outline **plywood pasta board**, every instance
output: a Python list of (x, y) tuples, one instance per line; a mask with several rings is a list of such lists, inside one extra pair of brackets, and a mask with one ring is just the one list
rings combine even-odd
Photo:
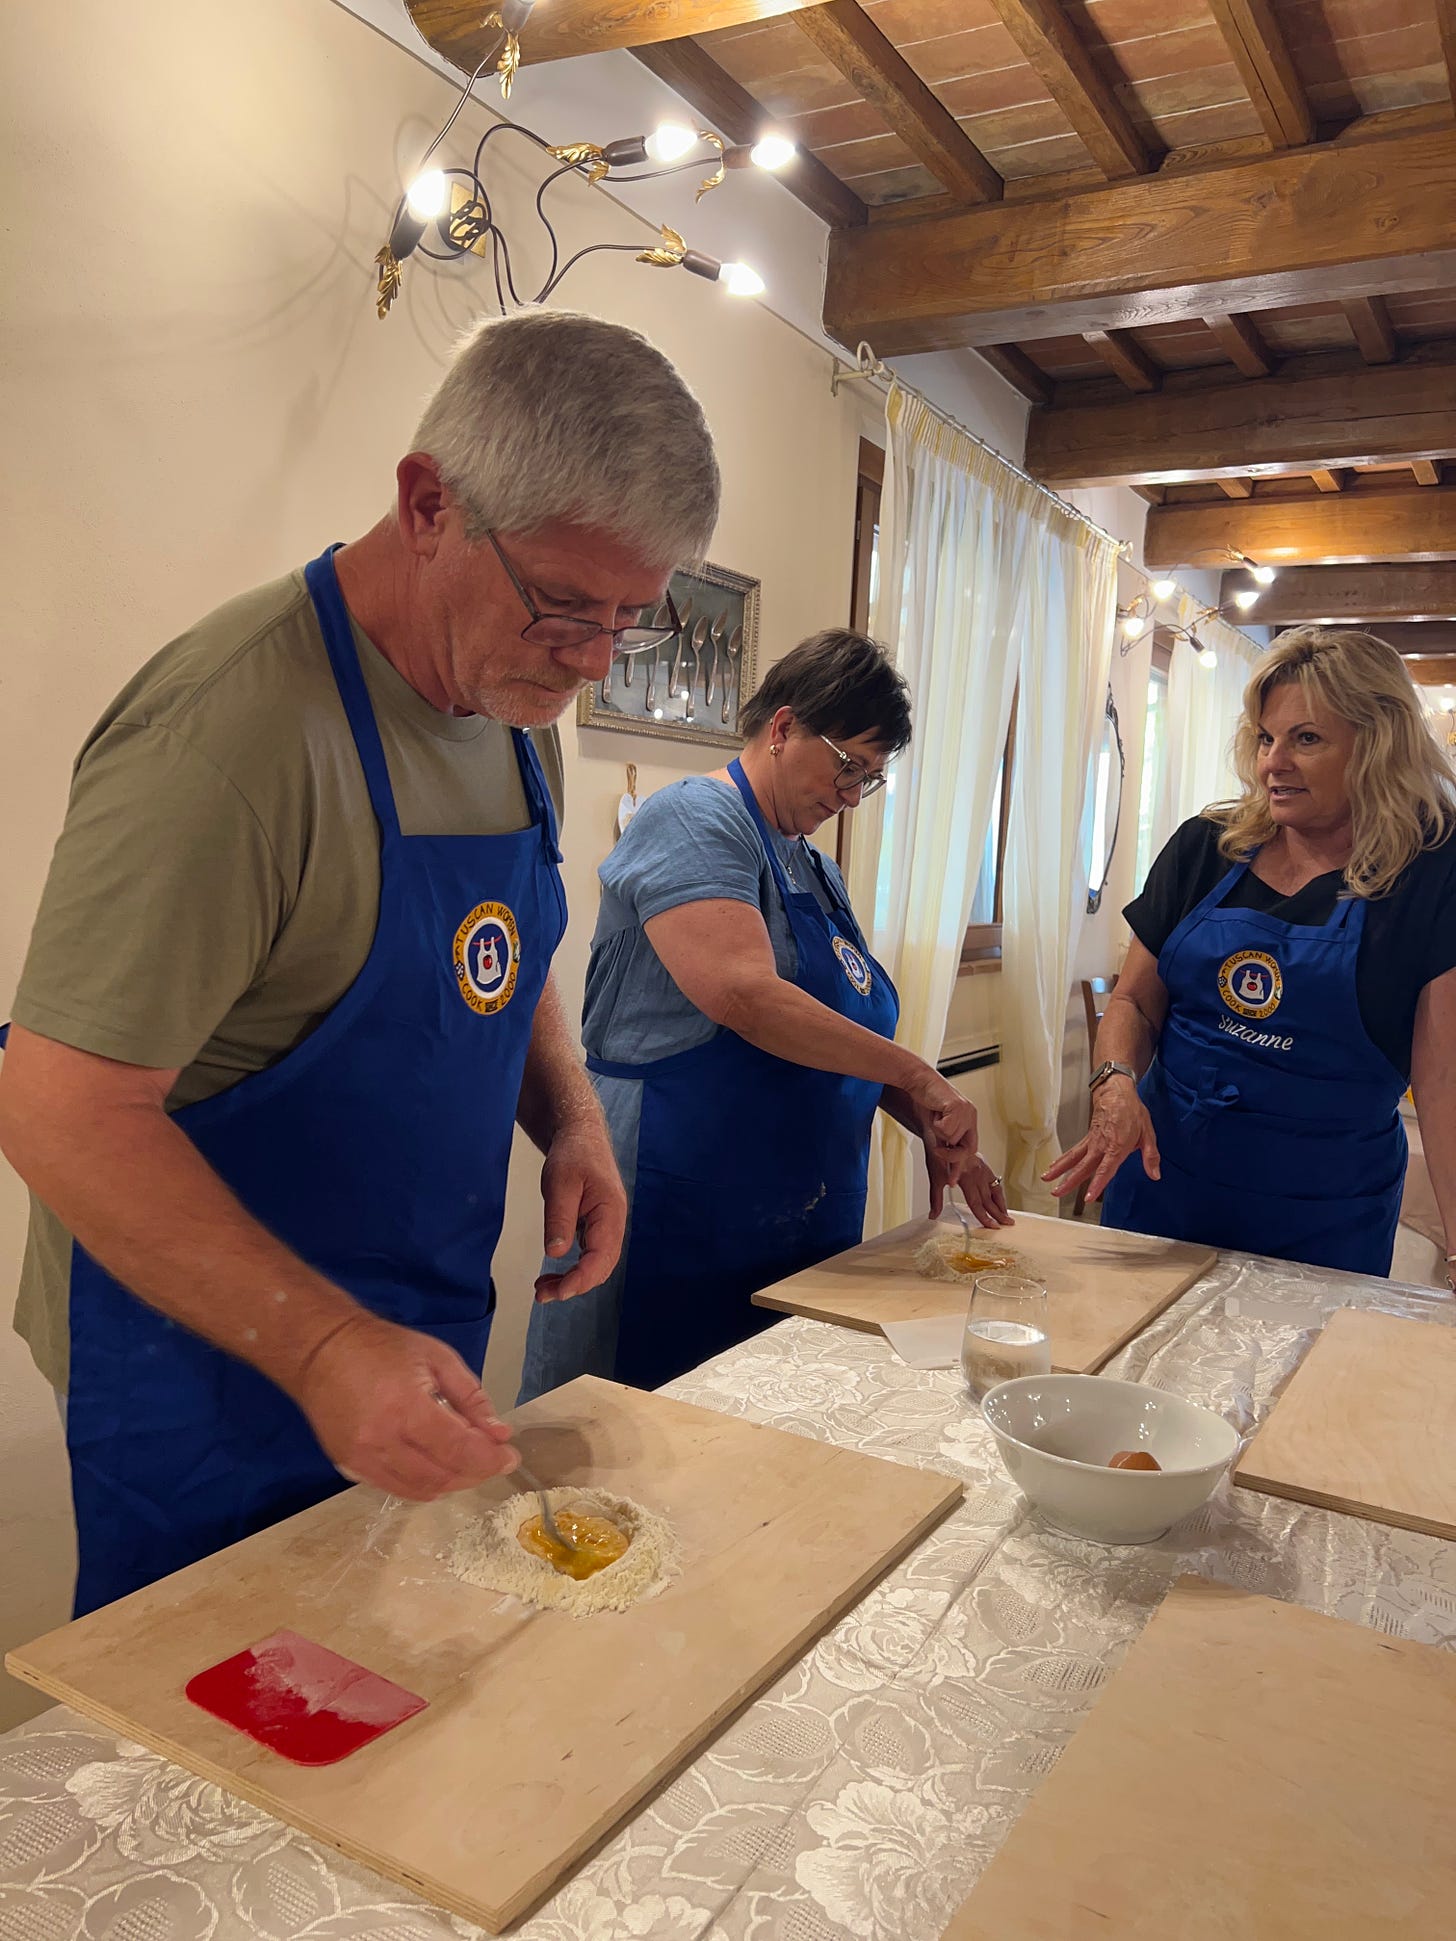
[(1341, 1308), (1331, 1318), (1243, 1454), (1234, 1480), (1245, 1487), (1448, 1539), (1456, 1537), (1456, 1327)]
[[(1048, 1288), (1053, 1369), (1063, 1372), (1094, 1372), (1216, 1263), (1213, 1249), (1083, 1223), (1017, 1212), (1014, 1226), (984, 1234), (988, 1247), (1015, 1255), (1018, 1266)], [(915, 1252), (936, 1229), (924, 1219), (904, 1225), (761, 1291), (753, 1297), (757, 1305), (871, 1332), (879, 1331), (883, 1323), (965, 1313), (972, 1287), (927, 1279), (914, 1266)]]
[[(793, 1660), (961, 1498), (959, 1482), (613, 1384), (583, 1377), (515, 1413), (524, 1458), (541, 1477), (627, 1495), (667, 1518), (682, 1545), (683, 1574), (658, 1596), (621, 1613), (584, 1618), (533, 1609), (455, 1579), (444, 1560), (456, 1533), (500, 1503), (507, 1483), (417, 1506), (359, 1487), (12, 1653), (7, 1665), (19, 1677), (494, 1933), (536, 1904), (734, 1712)], [(189, 1703), (182, 1688), (194, 1674), (284, 1627), (332, 1649), (429, 1701), (426, 1709), (332, 1767), (300, 1768)]]
[(1032, 1799), (950, 1925), (943, 1941), (1225, 1941), (1237, 1935), (1268, 1941), (1432, 1941), (1451, 1933), (1456, 1900), (1456, 1841), (1451, 1837), (1450, 1804), (1456, 1781), (1456, 1655), (1233, 1589), (1186, 1577), (1174, 1588)]

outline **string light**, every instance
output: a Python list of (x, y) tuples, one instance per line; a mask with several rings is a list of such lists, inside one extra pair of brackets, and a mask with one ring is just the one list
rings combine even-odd
[(1177, 582), (1167, 578), (1151, 581), (1149, 589), (1154, 600), (1162, 603), (1172, 598), (1178, 591)]
[(1234, 591), (1232, 597), (1234, 604), (1243, 612), (1248, 612), (1257, 602), (1260, 596), (1258, 588), (1242, 588)]

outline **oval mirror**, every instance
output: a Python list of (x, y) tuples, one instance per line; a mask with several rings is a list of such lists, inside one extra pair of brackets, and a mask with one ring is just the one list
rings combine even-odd
[(1094, 759), (1092, 804), (1087, 855), (1088, 888), (1087, 909), (1089, 914), (1097, 912), (1100, 907), (1118, 836), (1125, 769), (1125, 757), (1116, 705), (1109, 685), (1100, 742)]

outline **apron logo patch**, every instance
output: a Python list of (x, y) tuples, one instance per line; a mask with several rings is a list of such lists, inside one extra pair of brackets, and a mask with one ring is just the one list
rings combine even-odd
[(868, 996), (872, 985), (871, 971), (862, 953), (842, 936), (836, 934), (832, 941), (832, 948), (848, 981), (861, 996)]
[(1226, 958), (1218, 974), (1218, 989), (1224, 1004), (1232, 1011), (1245, 1018), (1260, 1019), (1268, 1017), (1277, 1009), (1282, 997), (1282, 975), (1275, 959), (1262, 951), (1241, 951)]
[(486, 902), (477, 905), (456, 929), (453, 945), (454, 973), (462, 999), (479, 1015), (490, 1015), (502, 1009), (509, 1002), (515, 988), (519, 961), (519, 935), (513, 912), (502, 903)]

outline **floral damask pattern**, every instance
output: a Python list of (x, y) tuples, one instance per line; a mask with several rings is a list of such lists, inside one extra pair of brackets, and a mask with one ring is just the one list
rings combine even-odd
[[(934, 1941), (1175, 1578), (1190, 1570), (1423, 1642), (1456, 1649), (1456, 1546), (1228, 1487), (1155, 1546), (1118, 1552), (1049, 1533), (1029, 1518), (953, 1373), (905, 1369), (882, 1338), (791, 1319), (672, 1385), (670, 1394), (741, 1417), (960, 1477), (964, 1503), (514, 1934), (535, 1941)], [(0, 1742), (0, 1941), (476, 1941), (479, 1930), (421, 1902), (213, 1786), (57, 1707)], [(1334, 1308), (1355, 1304), (1452, 1324), (1451, 1303), (1414, 1289), (1231, 1256), (1146, 1330), (1107, 1371), (1187, 1394), (1252, 1429)]]

